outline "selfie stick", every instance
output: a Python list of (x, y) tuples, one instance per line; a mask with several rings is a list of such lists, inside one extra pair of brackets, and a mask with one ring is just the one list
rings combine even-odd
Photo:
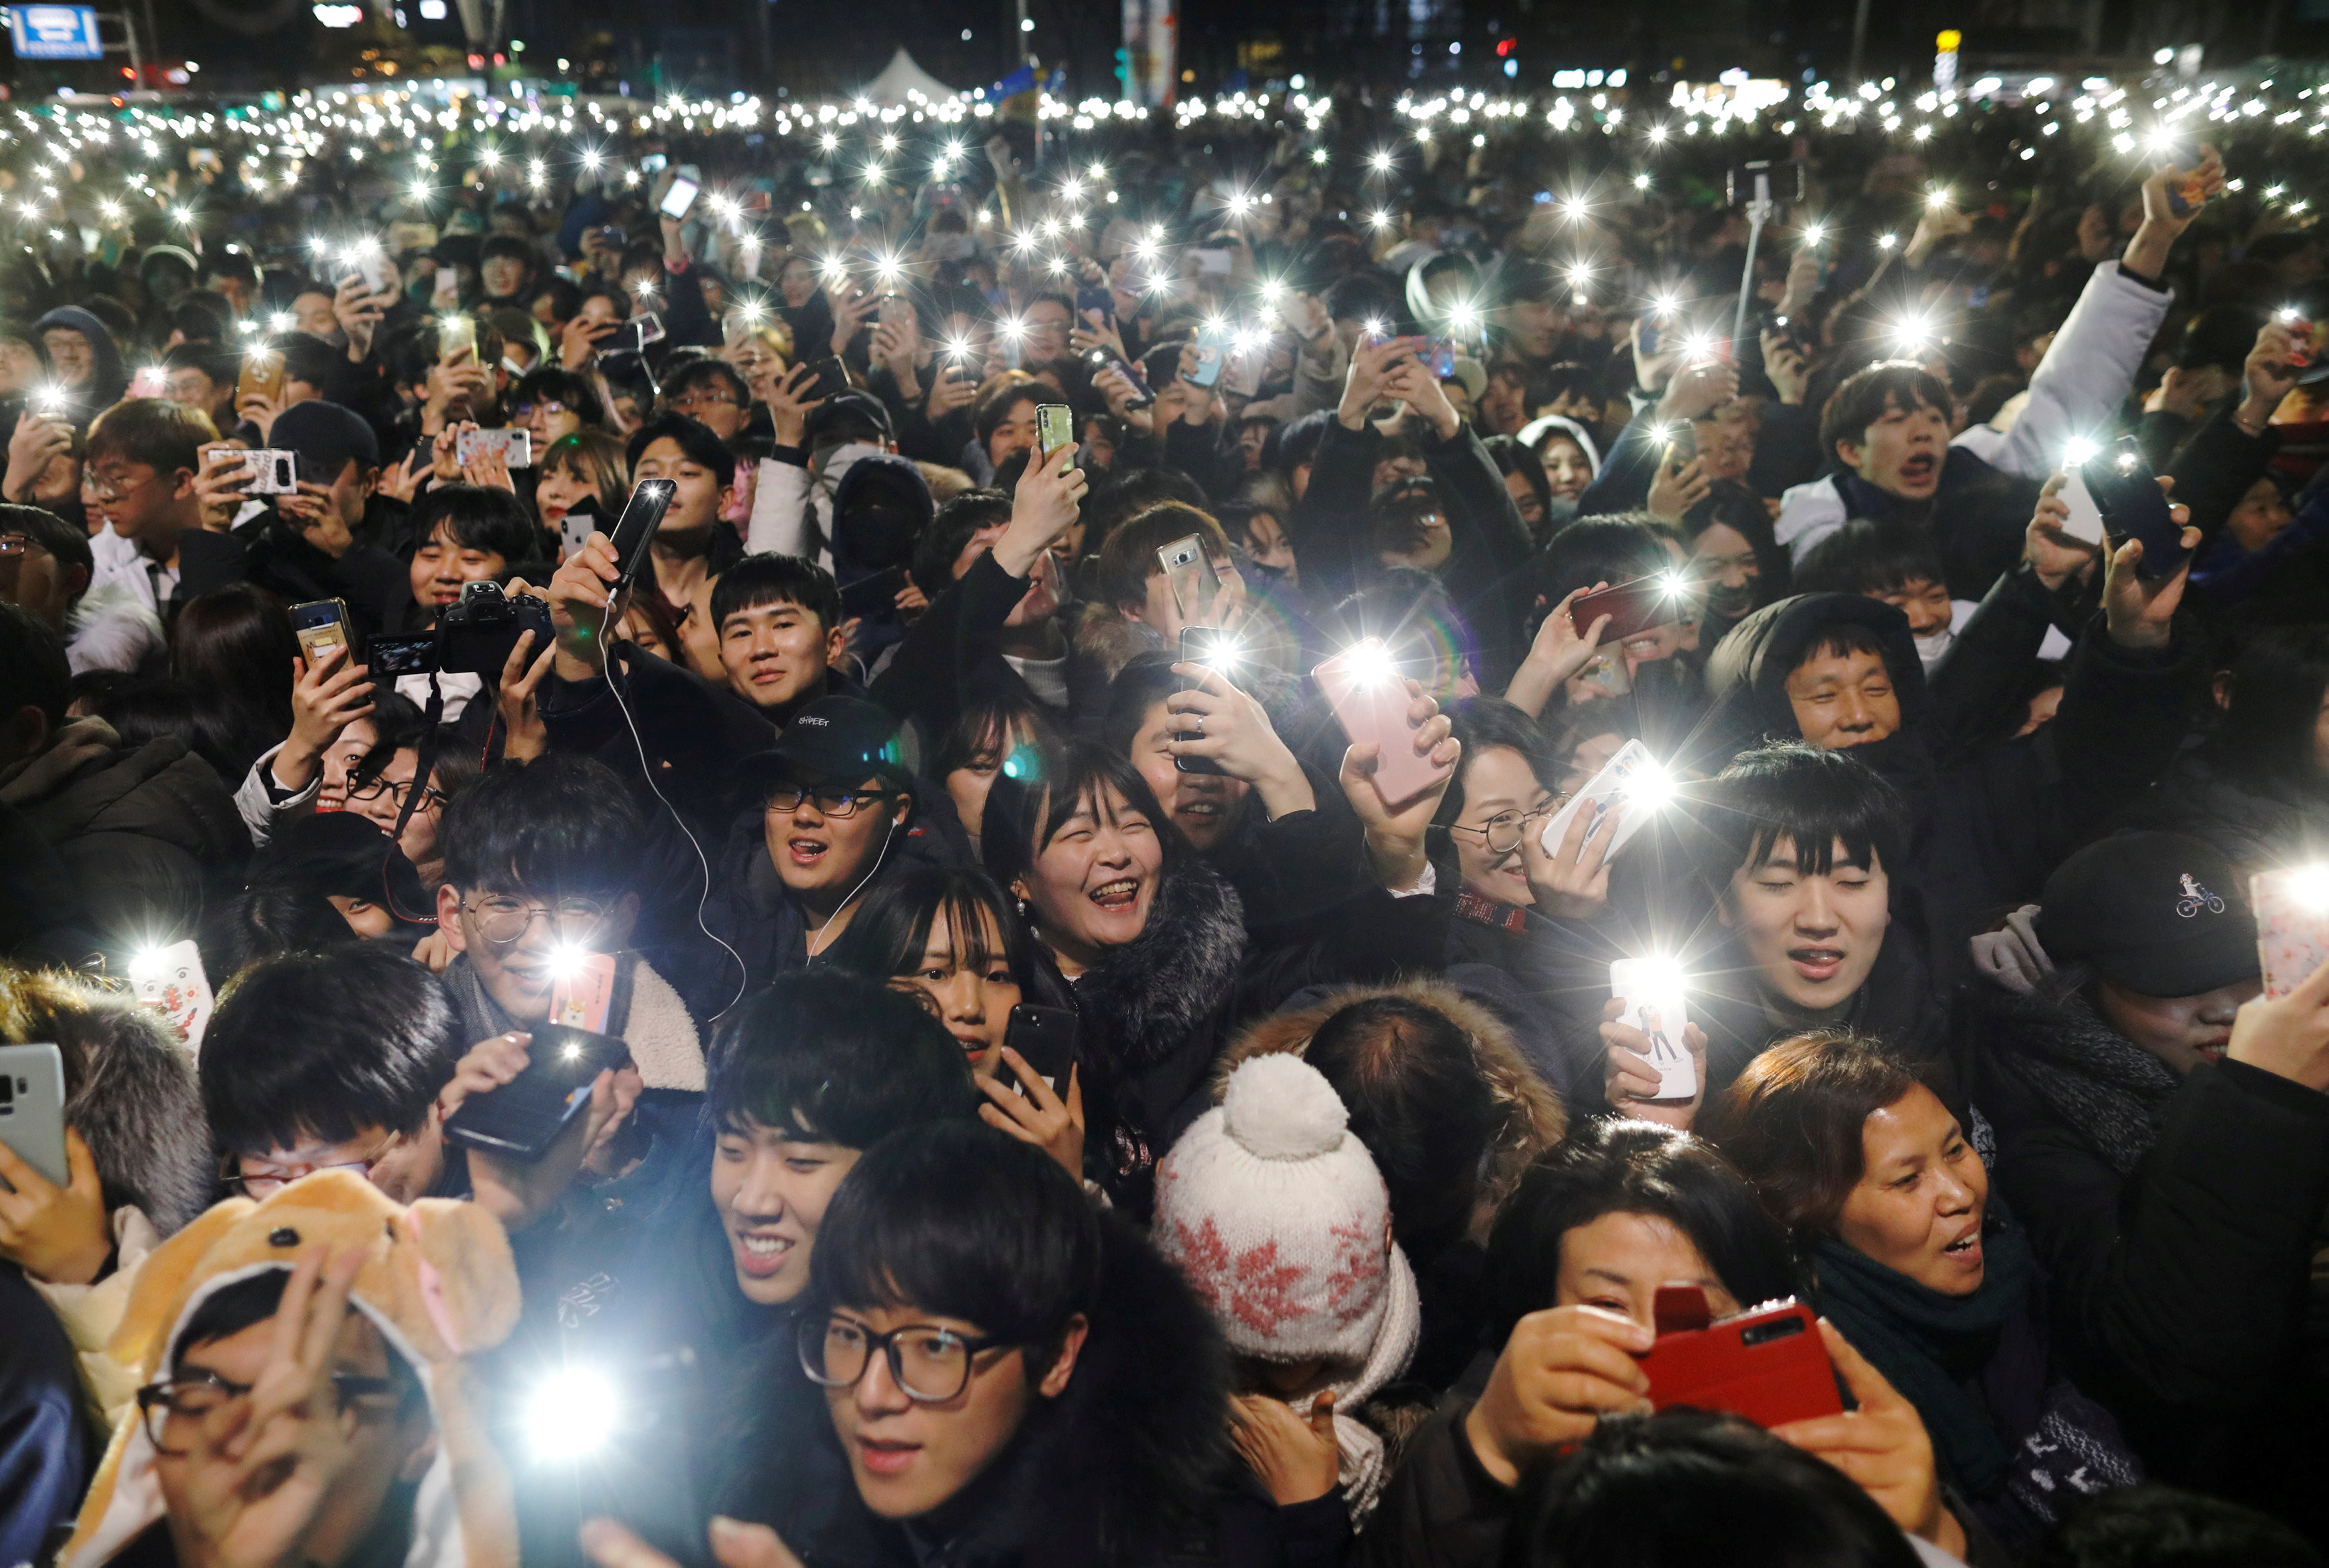
[(1747, 208), (1750, 227), (1732, 332), (1734, 360), (1743, 337), (1753, 287), (1755, 263), (1760, 235), (1773, 211), (1769, 163), (1760, 162), (1746, 164), (1754, 180), (1754, 194)]

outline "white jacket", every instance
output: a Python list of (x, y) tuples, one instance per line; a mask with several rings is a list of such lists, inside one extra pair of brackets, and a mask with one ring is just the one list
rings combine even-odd
[[(2122, 277), (2117, 260), (2098, 266), (2032, 378), (2025, 406), (2006, 433), (1978, 425), (1958, 435), (1951, 443), (2004, 473), (2041, 481), (2057, 468), (2070, 437), (2098, 432), (2116, 416), (2173, 298), (2171, 290), (2154, 288)], [(1849, 521), (1845, 502), (1832, 475), (1791, 487), (1783, 495), (1774, 534), (1798, 564), (1811, 547)]]
[[(166, 650), (165, 634), (154, 607), (123, 580), (95, 581), (74, 604), (67, 618), (67, 653), (72, 674), (99, 670), (135, 673), (149, 657)], [(138, 580), (152, 589), (141, 571)]]
[(746, 542), (750, 553), (772, 551), (807, 558), (829, 573), (834, 568), (831, 548), (833, 499), (844, 474), (860, 458), (883, 450), (871, 444), (852, 442), (828, 449), (818, 474), (801, 465), (764, 457), (759, 464)]

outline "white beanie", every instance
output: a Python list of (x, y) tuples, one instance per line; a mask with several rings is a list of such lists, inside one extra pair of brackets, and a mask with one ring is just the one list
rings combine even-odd
[(1155, 1244), (1181, 1268), (1220, 1321), (1233, 1352), (1269, 1361), (1365, 1361), (1374, 1342), (1387, 1294), (1388, 1190), (1369, 1152), (1349, 1131), (1347, 1111), (1322, 1074), (1296, 1055), (1273, 1053), (1245, 1061), (1230, 1077), (1222, 1104), (1205, 1113), (1175, 1143), (1158, 1169), (1155, 1226)]

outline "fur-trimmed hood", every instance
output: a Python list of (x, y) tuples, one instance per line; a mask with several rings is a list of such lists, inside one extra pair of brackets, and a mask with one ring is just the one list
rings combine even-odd
[(1105, 1031), (1119, 1069), (1135, 1073), (1160, 1065), (1184, 1047), (1199, 1027), (1222, 1007), (1233, 991), (1245, 954), (1247, 940), (1240, 897), (1211, 866), (1193, 854), (1183, 854), (1161, 878), (1151, 912), (1140, 936), (1106, 953), (1075, 985), (1079, 1010)]
[[(1202, 1535), (1220, 1497), (1236, 1473), (1226, 1434), (1231, 1359), (1218, 1328), (1183, 1278), (1136, 1230), (1115, 1214), (1102, 1213), (1102, 1274), (1091, 1329), (1067, 1388), (1056, 1401), (1039, 1403), (1013, 1444), (976, 1483), (985, 1502), (935, 1558), (955, 1568), (1118, 1568), (1172, 1559), (1175, 1547)], [(846, 1507), (806, 1557), (822, 1568), (858, 1568), (917, 1561), (896, 1526), (875, 1520), (861, 1507)]]
[(1321, 994), (1317, 1000), (1258, 1019), (1240, 1032), (1215, 1065), (1211, 1092), (1217, 1103), (1225, 1093), (1228, 1078), (1237, 1066), (1254, 1056), (1277, 1052), (1304, 1053), (1316, 1030), (1334, 1014), (1354, 1003), (1396, 996), (1442, 1012), (1464, 1032), (1504, 1119), (1493, 1140), (1480, 1192), (1480, 1216), (1476, 1216), (1475, 1229), (1508, 1197), (1529, 1166), (1561, 1141), (1566, 1130), (1566, 1111), (1560, 1098), (1531, 1066), (1511, 1029), (1489, 1009), (1448, 984), (1428, 981), (1410, 981), (1393, 985), (1346, 986)]
[(1072, 619), (1067, 629), (1073, 652), (1104, 674), (1101, 686), (1113, 681), (1125, 666), (1142, 653), (1164, 651), (1166, 645), (1146, 626), (1130, 620), (1112, 606), (1087, 601), (1072, 606)]

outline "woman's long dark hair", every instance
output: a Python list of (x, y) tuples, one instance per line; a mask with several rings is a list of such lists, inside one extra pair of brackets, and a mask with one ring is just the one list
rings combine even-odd
[[(945, 911), (958, 965), (983, 967), (999, 956), (1023, 991), (1033, 985), (1031, 939), (1002, 888), (985, 871), (911, 862), (898, 865), (868, 893), (849, 925), (824, 957), (829, 966), (884, 982), (914, 972), (938, 912)], [(1000, 951), (991, 951), (985, 936), (988, 918), (1000, 936)]]
[(189, 599), (176, 616), (171, 632), (173, 675), (191, 692), (199, 727), (212, 740), (201, 748), (231, 784), (238, 784), (257, 756), (288, 735), (292, 719), (293, 661), (302, 652), (284, 602), (263, 587), (238, 582)]
[(2329, 627), (2312, 624), (2266, 628), (2249, 639), (2232, 665), (2228, 705), (2206, 748), (2210, 758), (2231, 776), (2251, 784), (2296, 785), (2313, 792), (2329, 790), (2329, 776), (2316, 750), (2315, 731), (2329, 681)]
[(1133, 811), (1147, 819), (1162, 847), (1162, 875), (1172, 876), (1183, 855), (1193, 853), (1170, 824), (1149, 786), (1125, 756), (1098, 742), (1080, 739), (1042, 747), (1035, 759), (1032, 778), (997, 777), (986, 809), (981, 846), (996, 883), (1006, 887), (1027, 872), (1076, 809), (1111, 787)]

